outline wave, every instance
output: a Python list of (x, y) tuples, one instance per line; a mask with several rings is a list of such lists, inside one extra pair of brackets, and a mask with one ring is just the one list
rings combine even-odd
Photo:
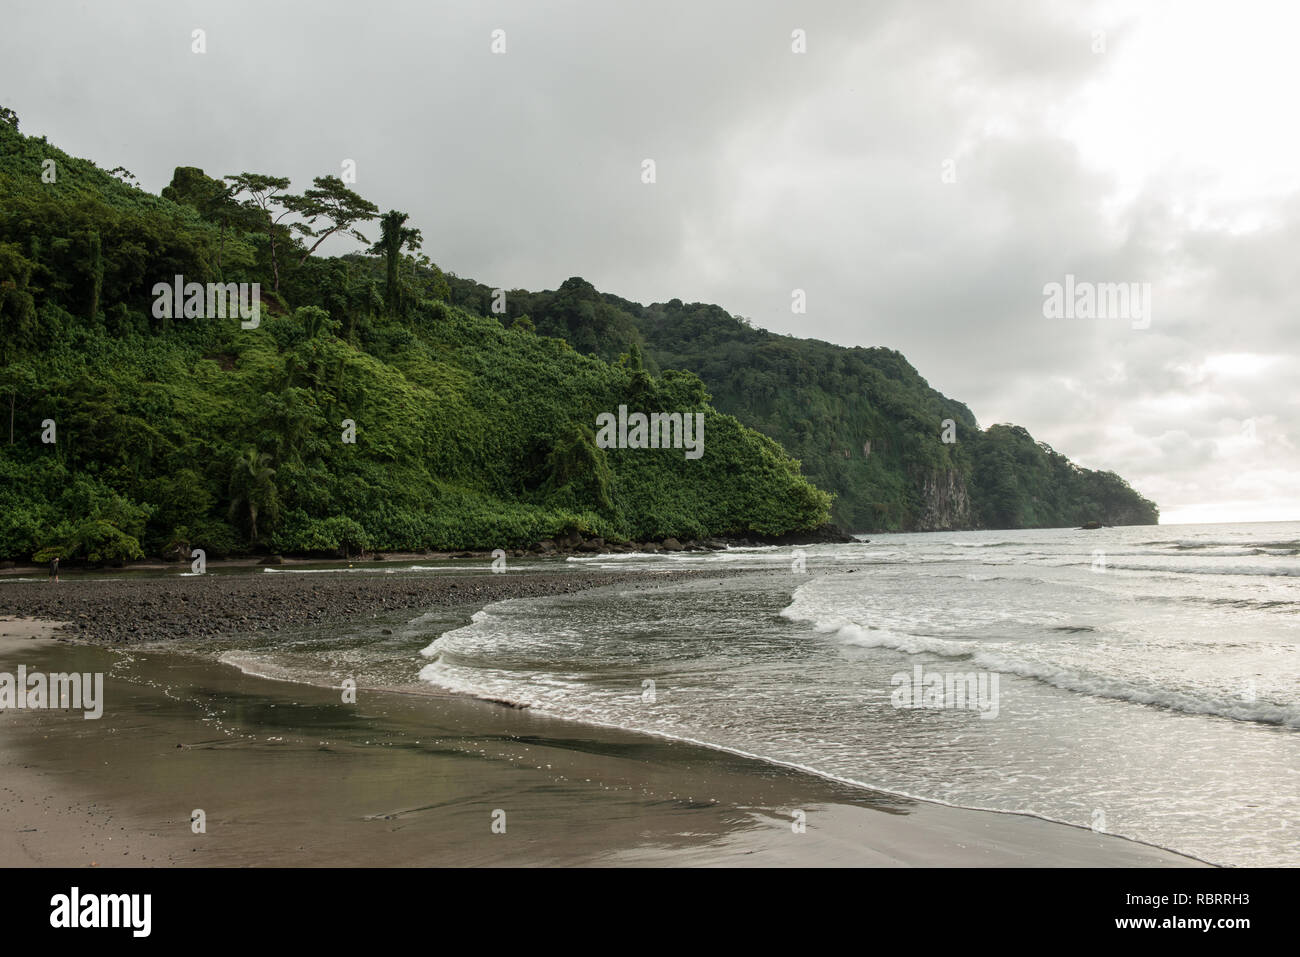
[(283, 569), (264, 567), (262, 571), (269, 574), (315, 574), (350, 573), (394, 574), (398, 569), (393, 568), (356, 567), (338, 568), (321, 568)]
[(1281, 599), (1263, 599), (1216, 597), (1209, 597), (1201, 595), (1167, 594), (1150, 593), (1133, 595), (1134, 600), (1142, 602), (1205, 605), (1213, 607), (1234, 608), (1245, 610), (1280, 612), (1300, 612), (1300, 601)]
[[(1212, 566), (1197, 565), (1192, 566), (1158, 565), (1124, 563), (1115, 560), (1116, 556), (1108, 556), (1105, 565), (1107, 571), (1117, 570), (1159, 573), (1177, 576), (1212, 575), (1219, 576), (1278, 577), (1300, 577), (1300, 564), (1281, 568), (1248, 565)], [(1091, 562), (1066, 562), (1052, 567), (1089, 567)]]
[[(421, 679), (455, 694), (518, 708), (535, 708), (551, 717), (584, 725), (613, 729), (699, 747), (810, 775), (826, 781), (872, 792), (945, 807), (1035, 819), (1082, 829), (1088, 828), (1088, 824), (1028, 809), (1011, 809), (978, 803), (950, 801), (935, 795), (900, 789), (858, 777), (853, 777), (800, 761), (775, 756), (682, 733), (640, 724), (636, 722), (603, 720), (587, 713), (575, 714), (555, 709), (552, 702), (535, 702), (524, 699), (502, 699), (494, 693), (475, 687), (470, 683), (430, 671), (436, 666), (430, 665), (421, 671)], [(1193, 860), (1202, 860), (1185, 851), (1117, 832), (1110, 832), (1110, 836), (1147, 846), (1168, 850)]]
[(970, 542), (955, 541), (951, 541), (946, 543), (942, 543), (942, 547), (974, 548), (1019, 547), (1029, 548), (1035, 546), (1041, 545), (1041, 542), (1025, 541)]
[(789, 560), (791, 555), (789, 551), (774, 555), (771, 549), (760, 552), (756, 549), (748, 550), (735, 549), (735, 550), (658, 553), (633, 552), (629, 553), (596, 553), (578, 556), (566, 556), (566, 562), (583, 563), (598, 562), (615, 562), (631, 560), (651, 560), (688, 562), (754, 560), (770, 563), (779, 563)]
[(415, 564), (409, 565), (362, 564), (358, 566), (317, 568), (284, 568), (262, 567), (263, 573), (274, 574), (324, 574), (347, 573), (376, 574), (394, 574), (400, 572), (430, 572), (444, 574), (471, 574), (480, 573), (488, 566), (488, 559), (476, 564), (468, 564), (433, 566)]
[(1161, 546), (1168, 550), (1189, 551), (1203, 550), (1208, 551), (1224, 548), (1263, 549), (1300, 550), (1300, 540), (1292, 540), (1272, 542), (1212, 541), (1190, 539), (1176, 539), (1174, 540), (1157, 540), (1137, 543), (1141, 546)]
[(302, 684), (320, 687), (332, 687), (310, 679), (300, 673), (278, 663), (264, 655), (260, 656), (246, 651), (227, 651), (218, 655), (216, 660), (220, 663), (233, 667), (245, 674), (254, 677), (284, 682)]
[(783, 617), (812, 624), (817, 632), (831, 634), (836, 642), (855, 647), (891, 649), (909, 654), (929, 654), (949, 658), (969, 658), (972, 664), (982, 669), (1039, 681), (1064, 690), (1182, 712), (1300, 728), (1300, 709), (1270, 702), (1220, 698), (1169, 689), (1153, 688), (1133, 682), (1039, 662), (985, 648), (976, 640), (910, 634), (865, 627), (841, 617), (825, 619), (809, 618), (796, 608), (796, 601), (781, 612)]
[(1126, 680), (1111, 678), (1042, 663), (1034, 663), (994, 652), (979, 652), (972, 656), (974, 663), (988, 670), (1010, 673), (1044, 682), (1060, 689), (1089, 695), (1168, 709), (1190, 714), (1215, 716), (1236, 720), (1280, 725), (1300, 729), (1300, 709), (1268, 702), (1221, 698), (1173, 690), (1147, 687)]

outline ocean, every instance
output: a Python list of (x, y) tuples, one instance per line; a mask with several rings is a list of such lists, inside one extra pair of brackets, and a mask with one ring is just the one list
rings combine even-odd
[[(260, 675), (335, 684), (349, 674), (362, 685), (457, 692), (524, 705), (564, 718), (676, 738), (792, 766), (843, 782), (944, 804), (1037, 816), (1138, 840), (1225, 865), (1298, 865), (1300, 856), (1300, 522), (875, 535), (851, 544), (692, 553), (601, 555), (567, 558), (571, 568), (699, 569), (699, 579), (495, 602), (463, 624), (437, 611), (374, 633), (332, 631), (220, 651), (223, 660)], [(558, 563), (512, 560), (509, 574)], [(718, 578), (709, 571), (757, 568), (761, 573)]]

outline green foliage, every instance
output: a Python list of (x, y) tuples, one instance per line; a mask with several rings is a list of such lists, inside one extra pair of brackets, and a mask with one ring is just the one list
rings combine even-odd
[(364, 527), (352, 518), (345, 516), (335, 516), (325, 519), (313, 519), (301, 510), (295, 510), (285, 521), (285, 529), (275, 537), (275, 544), (280, 550), (299, 552), (326, 557), (350, 557), (363, 552), (370, 547), (370, 538)]
[[(278, 292), (281, 278), (278, 251), (281, 246), (289, 241), (292, 230), (282, 222), (290, 214), (296, 212), (304, 198), (285, 193), (291, 183), (288, 178), (246, 172), (225, 177), (229, 182), (229, 197), (236, 199), (249, 217), (256, 218), (264, 229), (267, 247), (269, 251), (273, 281), (272, 290)], [(309, 232), (309, 227), (299, 223), (300, 232)]]
[[(372, 219), (378, 208), (327, 175), (299, 197), (284, 178), (245, 173), (218, 180), (193, 167), (179, 167), (159, 198), (19, 130), (11, 112), (0, 112), (0, 399), (12, 422), (12, 441), (0, 444), (0, 558), (48, 552), (113, 562), (184, 541), (216, 557), (259, 547), (321, 555), (421, 548), (516, 547), (574, 529), (615, 539), (786, 532), (814, 527), (831, 517), (854, 530), (1155, 522), (1158, 511), (1116, 475), (1083, 470), (1013, 425), (980, 430), (969, 409), (933, 390), (900, 353), (774, 335), (714, 306), (673, 301), (644, 306), (599, 292), (576, 276), (550, 292), (508, 291), (505, 316), (493, 313), (493, 289), (442, 271), (419, 252), (421, 236), (397, 210), (379, 217), (380, 235), (367, 256), (313, 257), (323, 240)], [(243, 331), (237, 320), (154, 318), (152, 287), (179, 274), (189, 281), (260, 282), (263, 308), (260, 328)], [(624, 404), (632, 411), (704, 415), (705, 456), (689, 461), (680, 450), (599, 449), (592, 434), (595, 417)], [(934, 489), (954, 485), (969, 496), (969, 511), (939, 500)], [(39, 442), (45, 418), (58, 423), (57, 444)], [(956, 423), (957, 443), (941, 440), (946, 419)], [(58, 171), (54, 183), (41, 178), (49, 159)], [(343, 441), (346, 420), (354, 424), (355, 442)]]
[[(302, 234), (316, 241), (303, 252), (300, 264), (318, 248), (325, 239), (337, 232), (342, 232), (364, 242), (369, 241), (354, 225), (374, 219), (379, 208), (345, 186), (340, 178), (332, 176), (316, 177), (313, 188), (306, 190), (301, 197), (287, 197), (286, 202), (287, 207), (307, 221), (298, 227)], [(316, 228), (316, 220), (322, 218), (327, 222)]]
[(546, 497), (557, 504), (578, 507), (583, 503), (593, 503), (600, 512), (610, 512), (613, 508), (611, 489), (613, 482), (612, 475), (605, 452), (596, 446), (594, 433), (583, 425), (571, 424), (559, 435), (546, 461), (546, 466), (550, 473), (544, 486)]
[(252, 542), (258, 543), (258, 519), (262, 516), (264, 528), (277, 519), (279, 510), (279, 494), (274, 482), (275, 469), (270, 466), (271, 456), (251, 448), (244, 451), (236, 460), (232, 469), (228, 489), (230, 503), (228, 512), (231, 519), (247, 520)]
[(423, 240), (420, 230), (404, 226), (410, 215), (393, 209), (380, 217), (381, 236), (369, 250), (370, 254), (383, 256), (386, 270), (386, 280), (384, 298), (387, 314), (392, 317), (406, 314), (409, 299), (405, 296), (399, 273), (403, 249), (418, 250)]
[(1009, 425), (990, 426), (975, 450), (975, 481), (984, 493), (977, 503), (979, 521), (984, 526), (997, 528), (1081, 525), (1092, 520), (1112, 524), (1155, 524), (1159, 514), (1154, 504), (1138, 495), (1123, 479), (1111, 472), (1098, 472), (1079, 468), (1047, 445), (1036, 441), (1022, 428)]
[[(780, 446), (712, 409), (700, 379), (635, 360), (613, 364), (579, 354), (564, 341), (536, 334), (520, 313), (509, 327), (454, 305), (456, 280), (413, 252), (420, 236), (390, 213), (382, 259), (354, 254), (333, 260), (311, 256), (299, 237), (317, 242), (341, 221), (322, 212), (313, 227), (308, 206), (281, 179), (244, 174), (224, 183), (180, 166), (162, 197), (153, 197), (0, 122), (0, 319), (4, 324), (0, 395), (14, 419), (14, 443), (0, 441), (0, 558), (47, 554), (112, 563), (186, 543), (216, 557), (267, 547), (286, 552), (340, 554), (377, 550), (519, 547), (575, 529), (613, 539), (803, 530), (827, 520), (830, 497), (810, 485)], [(598, 450), (591, 439), (595, 418), (621, 404), (646, 411), (702, 412), (706, 423), (705, 456), (688, 462), (680, 450)], [(151, 287), (180, 273), (188, 280), (263, 283), (261, 325), (245, 331), (237, 319), (153, 318)], [(41, 182), (42, 159), (57, 159), (58, 182)], [(57, 422), (57, 443), (41, 443), (41, 422)], [(363, 205), (318, 179), (316, 186), (364, 211)], [(355, 442), (344, 441), (346, 419), (354, 424)]]
[(84, 558), (92, 564), (119, 564), (129, 561), (143, 558), (144, 554), (137, 540), (108, 521), (89, 519), (76, 524), (62, 536), (59, 544), (40, 549), (32, 558), (36, 563), (43, 564), (57, 557), (62, 560), (73, 558)]
[[(838, 524), (857, 531), (971, 527), (1067, 526), (1093, 519), (1110, 524), (1155, 523), (1159, 511), (1120, 480), (1079, 469), (1054, 452), (1050, 467), (1031, 438), (1032, 453), (1004, 454), (1005, 439), (994, 429), (982, 432), (968, 407), (933, 390), (899, 352), (883, 348), (850, 348), (770, 333), (716, 306), (678, 301), (642, 306), (596, 290), (581, 278), (571, 278), (553, 292), (512, 291), (508, 297), (508, 322), (567, 340), (577, 349), (614, 361), (627, 370), (691, 369), (703, 380), (717, 409), (774, 438), (797, 458), (812, 483), (835, 493), (833, 516)], [(452, 301), (489, 315), (487, 287), (452, 276)], [(969, 496), (969, 512), (932, 491), (947, 486), (949, 476)], [(956, 443), (943, 442), (944, 421), (951, 419), (957, 432)]]

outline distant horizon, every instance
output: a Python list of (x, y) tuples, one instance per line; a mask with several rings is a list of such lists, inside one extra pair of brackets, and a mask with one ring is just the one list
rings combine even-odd
[[(1300, 516), (1289, 518), (1219, 518), (1200, 520), (1188, 520), (1184, 519), (1176, 521), (1172, 520), (1166, 521), (1163, 514), (1158, 524), (1162, 525), (1205, 525), (1228, 524), (1272, 524), (1292, 522), (1300, 522)], [(1183, 509), (1179, 512), (1185, 512), (1189, 509)]]
[[(978, 529), (957, 529), (926, 531), (896, 531), (852, 532), (851, 534), (864, 536), (938, 534), (954, 534), (970, 532), (1028, 532), (1058, 530), (1080, 530), (1079, 526), (1055, 526), (1045, 527), (990, 528)], [(1230, 520), (1193, 522), (1169, 522), (1161, 521), (1155, 525), (1103, 525), (1102, 528), (1166, 528), (1192, 526), (1276, 524), (1300, 524), (1300, 517), (1289, 519), (1279, 519), (1234, 521)]]

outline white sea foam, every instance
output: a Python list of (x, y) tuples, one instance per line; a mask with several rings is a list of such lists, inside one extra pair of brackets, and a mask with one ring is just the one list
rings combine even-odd
[[(1191, 714), (1200, 714), (1300, 728), (1300, 707), (1264, 701), (1222, 697), (1144, 684), (1010, 653), (1008, 643), (989, 643), (888, 630), (861, 624), (838, 614), (826, 614), (810, 608), (810, 600), (801, 589), (792, 603), (780, 612), (783, 617), (808, 623), (818, 632), (831, 635), (834, 641), (847, 646), (866, 648), (884, 648), (909, 654), (925, 654), (949, 658), (967, 658), (978, 668), (1040, 681), (1064, 690), (1175, 710)], [(1052, 647), (1047, 644), (1035, 649), (1050, 654)]]
[[(1293, 528), (1213, 537), (1217, 550), (1181, 546), (1204, 544), (1198, 530), (1169, 536), (1183, 545), (1166, 548), (1138, 530), (1020, 532), (882, 536), (870, 545), (808, 547), (807, 576), (743, 575), (699, 590), (675, 583), (670, 590), (622, 588), (565, 597), (495, 603), (425, 647), (418, 669), (422, 681), (458, 693), (530, 706), (555, 716), (697, 743), (870, 787), (962, 806), (1025, 813), (1087, 826), (1096, 807), (1105, 807), (1111, 831), (1186, 851), (1222, 864), (1300, 864), (1300, 850), (1276, 837), (1300, 812), (1300, 691), (1295, 682), (1300, 656), (1300, 578), (1260, 573), (1290, 564), (1290, 556), (1241, 551), (1298, 539)], [(992, 721), (962, 710), (900, 710), (891, 705), (891, 675), (919, 664), (940, 670), (1002, 674), (1000, 716)], [(731, 553), (579, 556), (572, 566), (708, 567)], [(745, 567), (782, 566), (791, 550), (770, 548), (744, 559)], [(1093, 547), (1107, 551), (1106, 575), (1091, 573)], [(655, 680), (654, 698), (642, 698), (645, 679)], [(1178, 572), (1209, 566), (1206, 578)]]
[(279, 568), (263, 567), (262, 572), (269, 574), (326, 574), (351, 573), (391, 574), (396, 572), (398, 568), (376, 567), (297, 568)]

